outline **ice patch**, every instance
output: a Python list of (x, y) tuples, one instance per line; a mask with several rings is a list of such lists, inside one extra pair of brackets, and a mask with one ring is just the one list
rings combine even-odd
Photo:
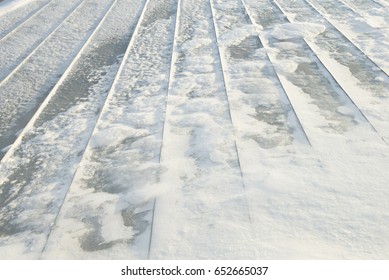
[(232, 30), (221, 35), (221, 38), (219, 39), (219, 43), (221, 47), (226, 47), (232, 45), (237, 45), (243, 41), (247, 38), (251, 36), (258, 36), (255, 27), (252, 25), (246, 25), (241, 27), (232, 29)]
[(279, 61), (274, 61), (274, 66), (277, 72), (281, 73), (282, 74), (286, 74), (295, 72), (297, 69), (299, 64), (295, 61), (287, 60), (277, 60)]
[(386, 26), (387, 25), (387, 21), (386, 19), (379, 16), (368, 16), (370, 17), (366, 17), (366, 21), (371, 27), (376, 28), (382, 28)]
[(199, 49), (212, 43), (212, 40), (208, 38), (201, 38), (203, 39), (193, 40), (189, 40), (183, 43), (182, 45), (182, 49), (185, 50), (193, 51), (195, 49)]
[(385, 78), (381, 76), (377, 77), (376, 76), (375, 80), (380, 82), (384, 82), (385, 80)]
[(139, 204), (139, 201), (150, 201), (155, 198), (157, 198), (172, 191), (174, 191), (172, 187), (174, 185), (169, 180), (166, 182), (152, 183), (152, 182), (139, 188), (134, 189), (122, 196), (123, 201), (131, 205), (134, 205)]
[(6, 153), (12, 146), (13, 145), (9, 145), (7, 146), (2, 149), (1, 150), (2, 153)]
[(337, 108), (337, 112), (338, 112), (344, 115), (352, 116), (354, 115), (354, 111), (350, 108), (345, 106), (341, 106)]
[(326, 29), (325, 25), (313, 23), (309, 23), (305, 22), (306, 23), (290, 23), (278, 25), (272, 30), (271, 30), (269, 35), (279, 40), (295, 39), (300, 38), (311, 38), (323, 33)]
[(147, 130), (143, 129), (136, 129), (123, 125), (117, 124), (113, 126), (99, 131), (92, 137), (90, 144), (92, 148), (99, 148), (109, 146), (116, 146), (124, 141), (129, 137), (136, 138), (143, 137), (147, 135)]

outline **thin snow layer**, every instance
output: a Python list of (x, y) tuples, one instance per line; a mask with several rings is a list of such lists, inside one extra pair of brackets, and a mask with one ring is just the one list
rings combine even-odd
[(2, 62), (0, 70), (0, 80), (4, 79), (37, 47), (38, 47), (45, 37), (58, 28), (66, 18), (70, 12), (74, 10), (82, 1), (78, 0), (67, 1), (65, 4), (63, 1), (54, 1), (49, 4), (49, 6), (38, 14), (34, 21), (27, 22), (26, 24), (15, 30), (13, 36), (9, 36), (0, 41), (0, 45), (2, 49), (0, 55), (0, 59)]
[[(358, 30), (332, 21), (343, 11), (350, 13), (362, 6), (357, 0), (351, 10), (335, 4), (332, 17), (310, 5), (321, 6), (333, 1), (279, 0), (170, 0), (166, 1), (148, 0), (116, 78), (113, 71), (118, 65), (108, 65), (90, 73), (91, 83), (88, 94), (62, 111), (50, 108), (35, 122), (34, 127), (1, 164), (0, 193), (1, 217), (9, 222), (0, 227), (0, 258), (175, 259), (385, 259), (389, 257), (389, 172), (389, 117), (388, 113), (389, 79), (383, 68), (389, 59), (388, 52), (381, 52), (379, 60), (373, 50), (361, 48)], [(380, 34), (380, 39), (368, 36), (363, 39), (367, 46), (389, 43), (383, 31), (372, 24), (371, 29)], [(376, 20), (377, 11), (359, 18), (364, 25)], [(79, 72), (75, 71), (64, 83), (69, 85)], [(34, 180), (18, 182), (21, 173)], [(88, 59), (79, 59), (79, 70)]]
[(147, 2), (141, 21), (134, 32), (126, 57), (103, 110), (70, 189), (49, 240), (47, 249), (44, 253), (44, 258), (147, 258), (148, 253), (155, 195), (160, 191), (156, 185), (158, 179), (163, 115), (165, 109), (170, 61), (177, 2), (173, 0), (164, 3), (152, 0)]
[[(356, 44), (357, 46), (369, 56), (388, 74), (389, 72), (389, 62), (387, 58), (389, 54), (389, 30), (387, 24), (377, 20), (375, 16), (371, 14), (365, 14), (364, 17), (357, 13), (346, 5), (342, 3), (338, 5), (333, 5), (332, 1), (328, 0), (323, 1), (311, 0), (310, 1), (316, 9), (327, 16), (335, 26), (342, 30), (346, 37)], [(388, 13), (386, 11), (386, 19)]]
[[(23, 1), (23, 5), (14, 10), (3, 4), (7, 2), (0, 2), (0, 19), (1, 23), (0, 28), (0, 36), (1, 40), (8, 34), (13, 32), (17, 26), (23, 25), (27, 21), (42, 9), (51, 0), (36, 0), (34, 1)], [(15, 4), (15, 1), (11, 2)]]
[(387, 27), (389, 23), (389, 19), (387, 15), (389, 11), (389, 9), (385, 9), (379, 2), (372, 1), (358, 0), (342, 0), (342, 2), (349, 7), (354, 10), (354, 12), (362, 16), (370, 26), (378, 28)]
[(33, 2), (33, 0), (5, 0), (0, 2), (0, 16), (2, 16), (5, 14), (9, 13), (30, 3), (31, 2)]
[[(49, 36), (44, 39), (38, 39), (42, 43), (35, 49), (30, 49), (31, 53), (24, 60), (20, 58), (20, 64), (10, 72), (4, 66), (4, 74), (0, 72), (0, 75), (6, 77), (0, 84), (0, 128), (1, 150), (8, 144), (12, 144), (16, 137), (20, 127), (24, 127), (33, 113), (40, 104), (47, 96), (71, 62), (87, 40), (109, 7), (112, 0), (105, 2), (93, 0), (77, 1), (73, 0), (66, 3), (65, 7), (58, 6), (58, 12), (65, 19), (52, 33), (43, 36)], [(25, 49), (25, 45), (20, 37), (29, 32), (28, 29), (20, 30), (7, 40), (13, 43), (9, 45), (5, 44), (7, 50), (4, 52), (17, 53), (22, 54)], [(23, 51), (17, 50), (20, 42), (20, 47)], [(64, 14), (63, 7), (68, 13)], [(35, 45), (35, 38), (31, 44)], [(46, 30), (46, 25), (41, 27)], [(9, 65), (8, 61), (3, 65)], [(55, 7), (50, 7), (50, 9), (55, 9)], [(58, 15), (53, 18), (58, 19)], [(39, 23), (42, 19), (37, 19)], [(35, 20), (32, 25), (36, 24)], [(83, 20), (79, 20), (82, 16)]]
[(343, 36), (329, 21), (315, 11), (311, 6), (307, 5), (305, 1), (294, 1), (293, 4), (286, 5), (287, 1), (279, 0), (284, 6), (289, 18), (294, 22), (298, 22), (302, 24), (319, 23), (326, 27), (325, 31), (314, 37), (307, 37), (306, 43), (312, 48), (321, 61), (331, 74), (357, 105), (379, 133), (388, 143), (389, 137), (389, 129), (388, 124), (385, 120), (389, 117), (387, 109), (389, 93), (389, 77), (376, 65), (374, 61), (366, 57), (364, 53)]
[[(74, 65), (65, 73), (66, 79), (54, 90), (51, 99), (36, 119), (29, 123), (29, 128), (22, 133), (19, 146), (9, 158), (5, 164), (0, 165), (0, 172), (5, 175), (0, 178), (1, 194), (1, 203), (0, 214), (2, 234), (0, 238), (1, 248), (1, 257), (6, 258), (39, 258), (47, 240), (49, 234), (73, 177), (97, 118), (96, 112), (100, 111), (118, 68), (118, 63), (123, 55), (130, 39), (138, 18), (143, 3), (139, 1), (138, 5), (129, 5), (128, 0), (121, 0), (115, 4), (93, 36)], [(22, 204), (23, 211), (19, 211)]]

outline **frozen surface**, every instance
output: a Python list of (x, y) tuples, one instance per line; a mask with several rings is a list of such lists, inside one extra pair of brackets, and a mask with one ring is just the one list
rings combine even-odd
[(384, 259), (389, 257), (389, 172), (389, 31), (389, 3), (384, 0), (355, 1), (347, 0), (81, 0), (75, 1), (5, 0), (0, 3), (0, 78), (0, 259), (361, 259)]
[[(3, 0), (1, 1), (0, 2), (0, 16), (2, 16), (8, 13), (12, 12), (17, 9), (29, 4), (35, 1), (31, 0)], [(35, 2), (37, 2), (36, 0)]]
[[(69, 5), (76, 3), (71, 9), (60, 24), (35, 48), (25, 58), (21, 58), (18, 66), (9, 72), (6, 66), (2, 69), (5, 78), (0, 83), (1, 90), (0, 103), (0, 136), (1, 142), (0, 149), (4, 149), (5, 146), (10, 144), (14, 141), (19, 129), (25, 125), (38, 106), (42, 103), (51, 90), (56, 84), (66, 68), (91, 34), (94, 28), (106, 11), (107, 7), (107, 3), (93, 0), (76, 1), (65, 2)], [(12, 41), (10, 45), (4, 44), (4, 65), (13, 64), (12, 58), (12, 54), (19, 53), (17, 46), (25, 49), (25, 43), (19, 42), (25, 33), (30, 33), (29, 29), (24, 30), (25, 26), (21, 26), (21, 30), (5, 40)], [(49, 10), (54, 9), (62, 10), (60, 6), (48, 7)], [(35, 19), (32, 20), (41, 22), (41, 18)], [(9, 51), (10, 57), (6, 56), (7, 51)], [(83, 17), (83, 21), (80, 21), (80, 17)], [(40, 27), (45, 29), (45, 25)], [(12, 39), (15, 35), (17, 39)], [(1, 41), (0, 44), (7, 42)]]
[[(10, 2), (4, 1), (0, 2), (0, 16), (1, 20), (0, 31), (0, 37), (1, 39), (14, 30), (16, 26), (23, 24), (32, 16), (37, 13), (53, 0), (38, 0), (36, 1), (16, 1)], [(18, 3), (22, 4), (16, 9), (13, 5), (14, 9), (10, 8), (13, 6), (6, 4), (9, 3), (14, 3), (14, 4)]]

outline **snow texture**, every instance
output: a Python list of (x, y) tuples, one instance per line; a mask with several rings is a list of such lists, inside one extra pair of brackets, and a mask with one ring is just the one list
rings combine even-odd
[(389, 257), (389, 147), (389, 5), (387, 1), (315, 0), (77, 0), (4, 0), (0, 5), (0, 259), (385, 259)]

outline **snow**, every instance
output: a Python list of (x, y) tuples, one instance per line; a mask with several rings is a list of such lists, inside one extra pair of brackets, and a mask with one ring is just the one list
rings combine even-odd
[(307, 38), (314, 37), (324, 32), (325, 30), (325, 26), (320, 24), (310, 23), (287, 23), (280, 26), (276, 26), (268, 36), (271, 36), (279, 40), (283, 40), (295, 38), (301, 38), (305, 37)]
[[(0, 167), (0, 259), (383, 259), (389, 257), (389, 191), (387, 187), (389, 163), (388, 64), (387, 8), (372, 1), (317, 0), (142, 0), (86, 0), (63, 4), (43, 26), (36, 26), (42, 20), (33, 16), (0, 42), (5, 54), (12, 53), (16, 60), (0, 62), (0, 76), (8, 78), (0, 83), (0, 131), (11, 135), (0, 142), (2, 157)], [(42, 1), (6, 1), (0, 2), (0, 19), (6, 16), (11, 26), (25, 16), (17, 12), (33, 4), (42, 7), (41, 14), (50, 13), (50, 5), (43, 7)], [(19, 37), (27, 32), (26, 26), (35, 26), (30, 37)], [(20, 47), (12, 43), (22, 39), (27, 41)], [(80, 2), (74, 15), (70, 11)], [(13, 115), (23, 121), (12, 122)], [(51, 81), (51, 87), (44, 86), (46, 80)], [(19, 65), (25, 56), (29, 60)]]
[(2, 16), (5, 14), (12, 12), (12, 11), (22, 7), (25, 5), (30, 4), (28, 3), (33, 2), (33, 0), (5, 0), (0, 2), (0, 16)]

